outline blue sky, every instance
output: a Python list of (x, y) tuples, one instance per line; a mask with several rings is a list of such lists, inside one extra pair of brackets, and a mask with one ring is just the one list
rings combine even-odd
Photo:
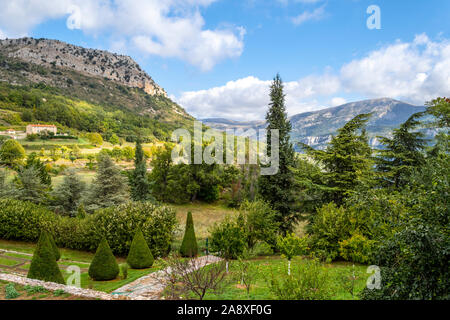
[[(79, 45), (109, 50), (132, 56), (172, 97), (196, 117), (223, 117), (246, 120), (263, 118), (267, 103), (267, 89), (271, 79), (278, 71), (286, 83), (287, 105), (289, 114), (324, 108), (355, 100), (388, 96), (419, 105), (435, 95), (450, 95), (450, 1), (446, 0), (275, 0), (271, 1), (255, 0), (234, 1), (230, 0), (128, 0), (116, 1), (62, 0), (57, 2), (45, 0), (0, 1), (0, 37), (32, 36), (57, 39)], [(381, 13), (381, 29), (369, 30), (365, 24), (370, 15), (366, 11), (370, 5), (378, 5)]]

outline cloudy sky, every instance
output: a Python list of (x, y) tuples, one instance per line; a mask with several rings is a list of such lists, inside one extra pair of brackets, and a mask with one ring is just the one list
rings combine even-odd
[[(86, 47), (104, 49), (132, 56), (169, 94), (189, 112), (198, 118), (221, 117), (239, 120), (252, 120), (263, 119), (267, 107), (270, 81), (278, 71), (285, 82), (287, 106), (290, 115), (368, 98), (390, 97), (421, 105), (431, 98), (450, 94), (450, 0), (413, 1), (407, 0), (166, 0), (0, 0), (0, 38), (28, 36), (57, 39)], [(366, 22), (373, 14), (367, 12), (368, 7), (375, 4), (380, 8), (381, 29), (369, 29)]]

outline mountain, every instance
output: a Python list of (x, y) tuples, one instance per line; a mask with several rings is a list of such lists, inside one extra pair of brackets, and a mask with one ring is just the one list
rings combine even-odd
[(241, 129), (246, 130), (250, 128), (264, 128), (265, 124), (265, 120), (249, 121), (245, 122), (241, 121), (230, 120), (222, 118), (208, 118), (199, 120), (209, 127), (212, 128), (223, 131), (225, 131), (228, 129), (236, 130)]
[[(372, 116), (367, 125), (367, 130), (372, 147), (379, 147), (379, 142), (376, 136), (384, 136), (389, 135), (391, 131), (409, 118), (413, 113), (424, 111), (426, 107), (420, 106), (416, 106), (392, 99), (388, 98), (367, 100), (349, 103), (339, 106), (295, 115), (289, 118), (292, 125), (291, 141), (294, 143), (301, 142), (316, 148), (320, 149), (324, 148), (331, 139), (332, 135), (347, 122), (357, 115), (364, 113), (372, 113)], [(224, 130), (221, 128), (235, 129), (240, 128), (245, 130), (250, 129), (259, 129), (264, 127), (264, 121), (246, 122), (242, 122), (230, 121), (222, 119), (207, 119), (206, 123), (208, 126)], [(298, 145), (295, 149), (299, 150)]]
[[(26, 91), (34, 90), (37, 95), (52, 92), (54, 96), (62, 96), (69, 100), (82, 101), (100, 108), (107, 112), (121, 111), (132, 117), (144, 117), (145, 123), (150, 121), (166, 124), (172, 128), (191, 123), (193, 119), (186, 111), (173, 101), (169, 99), (164, 89), (160, 86), (130, 57), (100, 50), (84, 48), (56, 40), (27, 38), (0, 40), (0, 83), (3, 87), (3, 92), (9, 96), (9, 91), (22, 89)], [(7, 109), (15, 111), (24, 112), (20, 103), (15, 107), (10, 105)], [(167, 125), (157, 130), (167, 131)], [(41, 121), (46, 121), (42, 119), (35, 119)], [(141, 126), (135, 123), (135, 127)]]

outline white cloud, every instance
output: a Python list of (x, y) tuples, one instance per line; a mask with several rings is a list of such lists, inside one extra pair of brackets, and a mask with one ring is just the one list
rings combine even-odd
[(305, 11), (300, 14), (292, 19), (292, 22), (296, 25), (300, 25), (308, 21), (316, 21), (322, 19), (325, 15), (325, 6), (320, 6), (322, 7), (317, 8), (312, 11)]
[(330, 103), (331, 107), (339, 106), (344, 104), (348, 101), (344, 98), (340, 97), (335, 97), (331, 99)]
[[(345, 96), (357, 96), (369, 98), (391, 97), (422, 106), (427, 101), (439, 96), (450, 95), (450, 42), (447, 38), (436, 41), (430, 40), (424, 33), (415, 37), (412, 42), (396, 42), (368, 53), (367, 55), (343, 65), (337, 72), (327, 71), (320, 75), (311, 75), (295, 81), (285, 82), (286, 105), (289, 115), (320, 109), (326, 106), (336, 106), (346, 103)], [(176, 100), (197, 118), (220, 117), (239, 120), (250, 120), (263, 119), (266, 111), (269, 100), (268, 96), (270, 81), (263, 80), (253, 77), (231, 81), (222, 86), (204, 90), (184, 93)]]
[(13, 37), (25, 36), (35, 26), (50, 19), (67, 18), (66, 24), (69, 29), (78, 29), (87, 34), (95, 35), (104, 34), (114, 35), (113, 47), (117, 48), (118, 44), (122, 42), (124, 47), (133, 45), (145, 53), (168, 57), (179, 58), (204, 70), (209, 70), (216, 64), (225, 59), (241, 56), (243, 49), (243, 38), (246, 31), (242, 28), (227, 28), (213, 29), (205, 28), (205, 23), (199, 9), (208, 6), (217, 0), (97, 0), (60, 0), (56, 1), (46, 0), (0, 0), (0, 28)]

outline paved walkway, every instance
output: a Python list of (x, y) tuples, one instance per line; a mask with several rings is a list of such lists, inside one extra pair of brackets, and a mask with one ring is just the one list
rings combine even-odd
[[(165, 278), (168, 272), (170, 275), (170, 269), (169, 272), (161, 270), (140, 278), (135, 281), (124, 286), (112, 292), (112, 295), (125, 296), (133, 300), (157, 300), (161, 299), (161, 294), (164, 289), (165, 285)], [(195, 264), (200, 268), (210, 264), (215, 263), (221, 260), (221, 259), (215, 256), (203, 256), (196, 259), (201, 263)]]

